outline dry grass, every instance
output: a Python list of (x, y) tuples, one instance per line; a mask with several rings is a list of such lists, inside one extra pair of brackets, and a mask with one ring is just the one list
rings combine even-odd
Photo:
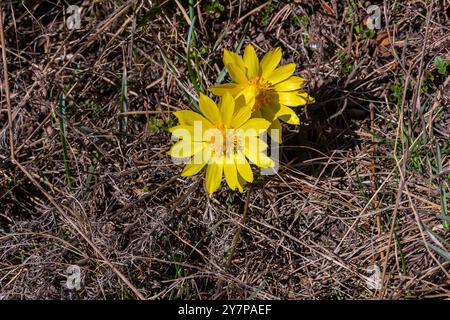
[[(450, 59), (449, 1), (377, 1), (382, 10), (382, 29), (372, 33), (364, 26), (365, 10), (361, 1), (283, 1), (261, 2), (232, 0), (216, 6), (214, 1), (202, 0), (189, 10), (188, 1), (77, 1), (83, 7), (81, 29), (70, 31), (64, 26), (65, 1), (1, 1), (4, 17), (4, 35), (2, 75), (0, 133), (0, 299), (137, 299), (229, 299), (279, 299), (450, 298), (448, 248), (449, 234), (440, 216), (448, 209), (450, 156), (449, 73), (439, 74), (434, 58)], [(179, 179), (180, 166), (173, 164), (166, 153), (172, 142), (167, 129), (174, 121), (171, 111), (195, 107), (196, 93), (185, 60), (190, 21), (196, 15), (196, 40), (191, 43), (192, 70), (203, 87), (212, 84), (223, 67), (221, 59), (222, 48), (235, 49), (241, 40), (255, 45), (260, 54), (275, 46), (283, 47), (283, 60), (297, 63), (316, 104), (298, 111), (303, 123), (300, 127), (286, 127), (279, 174), (260, 178), (243, 195), (223, 189), (210, 199), (203, 188), (203, 175)], [(82, 288), (78, 292), (63, 287), (65, 269), (72, 264), (81, 266)], [(368, 269), (376, 265), (381, 270), (382, 288), (376, 291), (367, 286)]]

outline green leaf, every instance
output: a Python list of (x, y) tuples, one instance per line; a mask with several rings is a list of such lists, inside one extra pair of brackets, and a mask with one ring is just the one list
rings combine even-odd
[(438, 56), (435, 59), (434, 63), (437, 70), (440, 75), (446, 75), (447, 73), (447, 68), (450, 64), (450, 60), (445, 60)]
[(163, 126), (164, 124), (163, 120), (159, 119), (155, 117), (150, 117), (148, 122), (147, 127), (148, 131), (154, 133), (158, 132)]
[(436, 246), (429, 243), (426, 244), (434, 251), (448, 261), (450, 261), (450, 253), (446, 250), (442, 248)]

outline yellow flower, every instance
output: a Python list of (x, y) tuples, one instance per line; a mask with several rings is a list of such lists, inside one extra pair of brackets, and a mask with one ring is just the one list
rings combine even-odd
[(279, 129), (281, 139), (281, 125), (278, 119), (286, 122), (290, 124), (299, 124), (299, 118), (291, 108), (296, 106), (305, 105), (314, 101), (307, 93), (299, 93), (304, 79), (296, 76), (292, 76), (296, 68), (296, 64), (292, 63), (277, 67), (281, 60), (282, 52), (280, 47), (268, 52), (260, 62), (252, 45), (248, 45), (245, 49), (243, 57), (237, 54), (224, 49), (223, 61), (234, 83), (220, 84), (209, 88), (212, 93), (219, 96), (223, 96), (226, 92), (230, 92), (234, 97), (244, 95), (247, 103), (252, 107), (253, 117), (264, 118), (272, 123), (269, 129), (269, 134), (271, 129)]
[(267, 144), (260, 139), (260, 134), (266, 131), (270, 124), (267, 120), (260, 118), (251, 118), (251, 110), (243, 98), (234, 99), (230, 93), (224, 93), (218, 107), (214, 101), (205, 95), (200, 94), (199, 107), (203, 115), (195, 112), (186, 110), (174, 112), (179, 121), (179, 125), (171, 129), (172, 135), (181, 140), (173, 145), (169, 153), (174, 158), (189, 158), (181, 176), (191, 176), (197, 174), (206, 166), (206, 189), (211, 196), (220, 186), (223, 175), (230, 189), (237, 189), (242, 193), (245, 182), (253, 182), (253, 174), (248, 160), (260, 167), (265, 168), (273, 167), (275, 162), (263, 153), (267, 148)]

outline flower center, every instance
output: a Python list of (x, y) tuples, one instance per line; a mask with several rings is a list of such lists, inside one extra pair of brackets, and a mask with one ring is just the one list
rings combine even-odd
[(228, 128), (222, 125), (217, 128), (217, 132), (208, 139), (211, 145), (212, 149), (212, 155), (217, 157), (224, 156), (231, 156), (237, 153), (240, 148), (242, 142), (236, 130)]
[(275, 91), (274, 91), (270, 82), (259, 76), (258, 76), (250, 80), (250, 85), (251, 85), (255, 88), (255, 92), (256, 96), (255, 103), (252, 111), (254, 112), (263, 108), (273, 99), (275, 95)]

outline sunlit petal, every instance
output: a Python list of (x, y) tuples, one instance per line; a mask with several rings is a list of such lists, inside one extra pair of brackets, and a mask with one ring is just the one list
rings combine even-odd
[(184, 158), (189, 157), (197, 153), (202, 150), (205, 146), (206, 145), (202, 142), (194, 142), (190, 140), (187, 140), (183, 139), (174, 144), (171, 148), (168, 153), (171, 156), (175, 158)]
[(191, 176), (195, 175), (203, 169), (203, 168), (206, 164), (206, 162), (201, 163), (197, 164), (189, 162), (190, 163), (187, 163), (183, 170), (181, 174), (181, 176)]
[(247, 69), (247, 74), (248, 78), (252, 78), (258, 75), (259, 73), (259, 60), (253, 46), (249, 44), (245, 49), (243, 57), (244, 64)]
[(264, 119), (260, 118), (252, 118), (241, 126), (240, 128), (244, 131), (245, 135), (258, 135), (262, 132), (267, 130), (269, 127), (271, 123), (268, 121)]
[(271, 137), (274, 140), (279, 144), (283, 143), (282, 142), (282, 126), (279, 120), (277, 119), (275, 120), (274, 120), (268, 130), (268, 133)]
[(254, 164), (258, 166), (258, 167), (265, 168), (273, 167), (274, 163), (272, 159), (265, 154), (261, 152), (257, 152), (255, 147), (251, 146), (248, 146), (248, 148), (246, 148), (244, 152), (246, 157)]
[(238, 152), (235, 157), (236, 164), (237, 170), (239, 174), (242, 178), (248, 182), (252, 182), (253, 180), (253, 173), (249, 164), (243, 153), (239, 152)]
[(296, 106), (305, 105), (309, 102), (307, 98), (300, 95), (296, 92), (280, 92), (278, 93), (279, 99), (279, 103), (283, 105), (295, 107)]
[(298, 117), (294, 111), (290, 108), (286, 106), (282, 105), (278, 113), (277, 114), (277, 118), (281, 119), (281, 120), (290, 124), (296, 125), (300, 124), (300, 121)]
[(292, 75), (295, 71), (296, 67), (296, 64), (292, 63), (290, 63), (277, 68), (267, 77), (267, 81), (268, 80), (274, 85), (287, 79), (292, 76)]
[(200, 110), (203, 114), (210, 122), (216, 126), (217, 126), (221, 125), (222, 121), (220, 112), (216, 104), (212, 99), (205, 95), (201, 93), (200, 92), (199, 102), (199, 106)]
[(221, 84), (209, 87), (208, 89), (215, 95), (219, 96), (223, 96), (226, 92), (228, 92), (235, 96), (240, 92), (242, 91), (242, 86), (236, 83), (224, 83), (226, 84)]
[(234, 156), (230, 156), (232, 157), (227, 157), (224, 166), (224, 171), (225, 179), (230, 189), (235, 190), (238, 186), (239, 184), (237, 176), (237, 170), (236, 165), (234, 161)]
[(229, 65), (227, 64), (232, 64), (236, 66), (237, 68), (241, 69), (241, 71), (245, 73), (245, 65), (242, 57), (239, 55), (226, 49), (224, 49), (223, 60), (225, 66)]
[(233, 128), (239, 128), (251, 118), (252, 113), (251, 108), (246, 105), (244, 105), (244, 106), (238, 109), (234, 114), (232, 119), (231, 126)]
[(244, 84), (248, 83), (248, 80), (246, 76), (244, 71), (235, 64), (232, 64), (230, 63), (226, 65), (226, 67), (233, 81), (238, 83), (239, 84)]
[(268, 76), (273, 72), (280, 62), (281, 61), (282, 53), (281, 48), (277, 48), (267, 53), (263, 58), (260, 63), (260, 72), (262, 77), (267, 79)]
[(304, 79), (300, 77), (294, 76), (292, 76), (286, 80), (279, 83), (274, 86), (275, 90), (278, 91), (292, 91), (301, 89), (301, 87), (304, 81)]
[(223, 157), (221, 157), (216, 159), (209, 164), (207, 165), (205, 181), (206, 183), (206, 188), (210, 196), (211, 195), (220, 187), (220, 186), (223, 174), (223, 168), (224, 164)]
[(222, 98), (220, 104), (220, 110), (223, 123), (226, 127), (229, 127), (231, 123), (233, 117), (235, 106), (235, 101), (230, 93), (225, 93)]
[(189, 110), (183, 110), (179, 111), (175, 111), (174, 114), (176, 116), (180, 123), (180, 125), (193, 126), (196, 121), (201, 122), (202, 122), (203, 128), (205, 129), (213, 127), (213, 124), (203, 116), (200, 114), (196, 112)]

